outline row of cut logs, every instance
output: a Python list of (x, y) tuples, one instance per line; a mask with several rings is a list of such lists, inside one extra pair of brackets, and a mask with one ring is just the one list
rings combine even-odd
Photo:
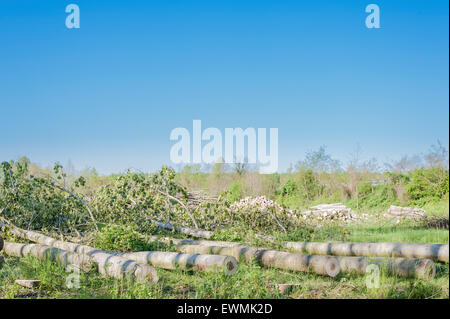
[(98, 272), (106, 276), (118, 278), (130, 277), (142, 282), (158, 281), (158, 275), (154, 267), (173, 270), (178, 269), (200, 271), (219, 271), (231, 276), (237, 269), (237, 261), (255, 262), (262, 266), (287, 270), (313, 273), (333, 277), (340, 273), (352, 273), (365, 274), (368, 265), (375, 264), (386, 269), (389, 274), (404, 277), (429, 278), (435, 276), (435, 265), (433, 260), (448, 262), (448, 245), (393, 244), (385, 243), (283, 243), (285, 247), (298, 253), (293, 253), (250, 246), (238, 243), (203, 240), (188, 240), (169, 238), (151, 237), (149, 241), (157, 241), (176, 244), (178, 252), (161, 252), (153, 251), (120, 253), (101, 250), (88, 246), (57, 240), (33, 231), (26, 231), (13, 226), (12, 233), (19, 237), (39, 244), (30, 244), (4, 243), (5, 254), (21, 257), (31, 254), (39, 258), (48, 258), (63, 265), (72, 264), (86, 270), (96, 267)]
[(301, 271), (310, 271), (321, 274), (333, 276), (336, 272), (365, 274), (367, 267), (371, 264), (375, 264), (387, 270), (389, 274), (404, 277), (429, 278), (435, 275), (435, 266), (434, 261), (448, 262), (449, 245), (376, 243), (284, 243), (284, 246), (298, 252), (297, 254), (278, 251), (245, 245), (240, 243), (219, 241), (178, 239), (152, 236), (149, 240), (175, 244), (179, 251), (187, 253), (216, 254), (234, 256), (238, 261), (256, 262), (262, 266)]

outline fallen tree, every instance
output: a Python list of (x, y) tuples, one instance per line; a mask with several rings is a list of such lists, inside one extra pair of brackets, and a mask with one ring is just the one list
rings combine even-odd
[(291, 249), (295, 252), (324, 255), (347, 256), (380, 257), (395, 257), (418, 258), (424, 258), (434, 260), (434, 261), (449, 262), (449, 245), (433, 244), (392, 243), (363, 243), (341, 242), (331, 243), (309, 242), (284, 242), (285, 247)]
[(304, 255), (300, 254), (295, 254), (273, 250), (266, 250), (255, 247), (242, 245), (233, 247), (194, 245), (179, 245), (178, 250), (185, 253), (211, 254), (231, 256), (240, 261), (250, 263), (255, 262), (264, 267), (268, 267), (296, 271), (307, 272), (311, 272), (322, 275), (334, 277), (339, 273), (340, 269), (339, 264), (336, 258), (331, 256)]
[(11, 225), (11, 232), (18, 237), (44, 245), (50, 246), (76, 253), (84, 254), (92, 258), (97, 266), (98, 272), (103, 275), (121, 279), (124, 278), (128, 278), (135, 279), (140, 282), (146, 282), (150, 281), (157, 282), (159, 279), (155, 268), (147, 264), (139, 263), (133, 261), (116, 255), (110, 252), (97, 249), (86, 245), (82, 245), (64, 241), (60, 241), (33, 231), (23, 230)]
[(152, 223), (161, 228), (171, 231), (175, 230), (182, 233), (187, 234), (193, 237), (210, 239), (209, 238), (213, 235), (213, 232), (205, 230), (199, 229), (195, 229), (184, 227), (178, 227), (173, 225), (169, 223), (162, 223), (157, 221), (151, 220)]
[(204, 240), (181, 239), (169, 237), (151, 236), (149, 236), (148, 239), (151, 242), (159, 242), (168, 244), (181, 245), (204, 245), (219, 246), (230, 247), (243, 245), (245, 244), (233, 242), (220, 241)]
[(198, 271), (207, 271), (222, 272), (226, 275), (231, 275), (237, 270), (238, 266), (236, 259), (230, 256), (209, 255), (203, 254), (188, 254), (172, 252), (143, 251), (145, 252), (118, 253), (117, 255), (122, 257), (142, 263), (147, 263), (157, 267), (172, 270), (180, 269)]
[(380, 269), (384, 269), (388, 275), (393, 275), (401, 277), (410, 278), (430, 279), (435, 277), (436, 269), (434, 262), (430, 259), (410, 258), (395, 258), (377, 257), (373, 258), (369, 257), (340, 257), (339, 255), (338, 259), (340, 267), (342, 273), (353, 273), (366, 275), (369, 265), (377, 265)]
[(29, 255), (32, 255), (42, 260), (48, 259), (59, 264), (63, 266), (74, 265), (86, 272), (94, 269), (95, 264), (93, 260), (86, 255), (69, 252), (65, 250), (52, 247), (46, 245), (14, 243), (10, 242), (4, 242), (4, 253), (7, 255), (17, 257), (25, 257)]

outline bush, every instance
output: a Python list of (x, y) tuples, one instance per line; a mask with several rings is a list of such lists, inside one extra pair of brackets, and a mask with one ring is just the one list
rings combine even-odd
[[(18, 227), (34, 229), (64, 232), (68, 233), (73, 231), (79, 224), (84, 226), (79, 229), (83, 231), (92, 226), (92, 222), (86, 209), (80, 200), (60, 187), (59, 182), (65, 180), (67, 176), (62, 169), (61, 165), (55, 164), (53, 171), (53, 176), (37, 177), (30, 174), (28, 165), (30, 163), (25, 159), (21, 159), (16, 162), (11, 161), (1, 163), (0, 193), (0, 207), (3, 209), (0, 213)], [(79, 188), (84, 186), (84, 178), (79, 178), (70, 186), (65, 186), (68, 191), (76, 193)]]
[(147, 241), (146, 242), (145, 236), (137, 232), (135, 228), (127, 225), (121, 225), (112, 224), (102, 227), (100, 231), (96, 233), (96, 236), (94, 240), (94, 244), (97, 248), (114, 251), (142, 251), (151, 250), (152, 245)]
[(234, 181), (230, 186), (228, 190), (225, 195), (226, 199), (231, 203), (233, 203), (242, 199), (243, 197), (243, 192), (242, 187), (240, 183), (236, 181)]
[(414, 202), (425, 202), (427, 201), (436, 202), (445, 197), (448, 196), (449, 190), (449, 172), (442, 167), (433, 167), (431, 168), (424, 168), (416, 169), (410, 173), (411, 181), (407, 184), (406, 191), (410, 199)]
[[(364, 209), (365, 208), (378, 208), (383, 209), (387, 208), (391, 205), (399, 204), (400, 203), (395, 190), (392, 186), (388, 184), (371, 186), (370, 184), (364, 183), (360, 189), (360, 195), (363, 194), (359, 199), (359, 207)], [(350, 201), (350, 205), (353, 207), (357, 206), (354, 199)], [(373, 186), (373, 192), (371, 191)]]

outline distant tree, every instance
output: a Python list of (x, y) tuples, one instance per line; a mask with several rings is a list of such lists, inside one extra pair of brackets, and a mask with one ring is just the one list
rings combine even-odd
[(240, 163), (235, 163), (233, 169), (235, 173), (239, 176), (241, 176), (245, 174), (248, 170), (247, 168), (247, 164), (244, 162)]
[(302, 169), (300, 168), (311, 170), (318, 173), (328, 172), (332, 172), (341, 169), (341, 163), (337, 160), (332, 158), (331, 155), (327, 154), (325, 146), (321, 146), (317, 151), (311, 151), (306, 153), (305, 160), (297, 163), (297, 169)]
[(352, 197), (356, 198), (356, 205), (359, 209), (359, 201), (360, 193), (359, 184), (364, 181), (367, 181), (369, 176), (373, 173), (380, 171), (380, 169), (377, 160), (374, 158), (367, 160), (362, 160), (362, 149), (358, 143), (355, 149), (351, 156), (347, 170), (350, 180), (350, 186), (352, 193)]
[(449, 155), (448, 151), (442, 144), (438, 139), (437, 144), (438, 145), (432, 145), (430, 148), (429, 153), (424, 156), (427, 163), (429, 167), (440, 167), (447, 168), (448, 170), (449, 164)]

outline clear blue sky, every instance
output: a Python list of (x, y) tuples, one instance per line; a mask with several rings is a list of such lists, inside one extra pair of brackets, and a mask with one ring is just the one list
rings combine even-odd
[[(98, 1), (88, 0), (47, 1), (1, 0), (0, 8), (0, 160), (16, 159), (23, 154), (44, 166), (59, 160), (63, 165), (70, 159), (78, 169), (93, 165), (101, 174), (122, 171), (130, 167), (153, 171), (169, 161), (170, 131), (177, 127), (192, 128), (192, 119), (200, 119), (206, 127), (279, 127), (279, 158), (281, 171), (304, 157), (306, 151), (326, 145), (331, 154), (344, 162), (359, 142), (366, 157), (377, 157), (382, 161), (425, 151), (439, 138), (447, 147), (449, 124), (449, 38), (448, 1), (324, 1), (246, 0), (164, 1)], [(366, 29), (365, 24), (365, 6), (371, 3), (379, 4), (381, 11), (381, 29)], [(65, 28), (65, 6), (71, 3), (79, 4), (81, 14), (81, 29)]]

